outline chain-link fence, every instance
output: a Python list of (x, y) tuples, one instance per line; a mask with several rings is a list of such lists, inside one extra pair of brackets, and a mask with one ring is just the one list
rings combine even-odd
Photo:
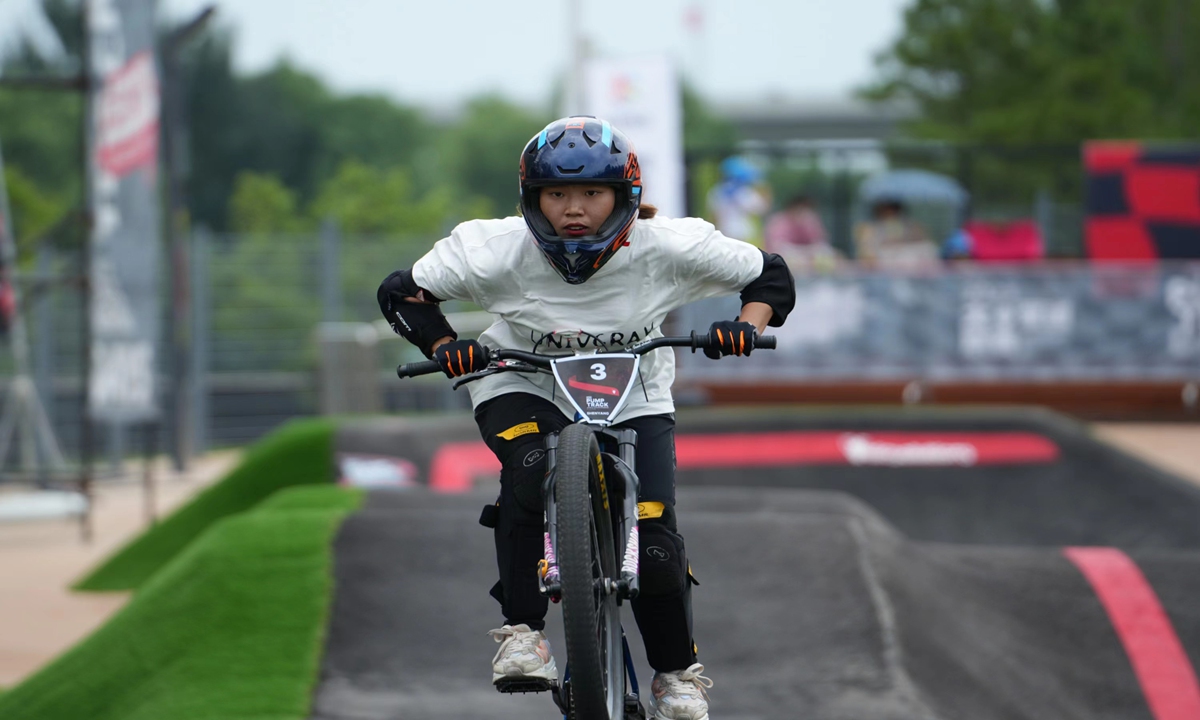
[[(192, 307), (188, 363), (193, 369), (186, 399), (196, 448), (245, 444), (293, 417), (345, 410), (455, 409), (467, 407), (466, 392), (451, 393), (437, 379), (398, 382), (391, 373), (396, 363), (420, 358), (412, 347), (361, 324), (379, 324), (375, 290), (387, 272), (411, 265), (437, 238), (345, 235), (328, 223), (320, 231), (296, 235), (193, 234), (187, 293)], [(971, 194), (966, 216), (987, 220), (1034, 219), (1043, 232), (1048, 257), (1081, 256), (1083, 176), (1077, 147), (1010, 148), (918, 143), (831, 141), (747, 145), (742, 149), (764, 169), (778, 206), (795, 193), (812, 197), (835, 246), (851, 255), (854, 227), (869, 212), (858, 191), (865, 180), (887, 169), (919, 168), (952, 178)], [(82, 294), (83, 260), (79, 252), (43, 249), (35, 267), (25, 267), (20, 277), (24, 287), (34, 375), (61, 446), (68, 456), (80, 456), (84, 332)], [(705, 194), (717, 179), (720, 158), (689, 158), (690, 213), (705, 214)], [(159, 389), (164, 410), (160, 438), (173, 437), (169, 383), (173, 316), (164, 310)], [(949, 233), (965, 215), (917, 205), (911, 211), (938, 238)], [(117, 456), (134, 449), (128, 431), (98, 426), (96, 454)], [(0, 378), (12, 377), (10, 359), (0, 356)], [(449, 302), (447, 312), (473, 310)], [(164, 286), (163, 297), (179, 294)]]
[[(331, 224), (319, 232), (299, 235), (225, 235), (198, 231), (192, 236), (188, 293), (191, 306), (190, 364), (193, 369), (188, 401), (196, 448), (246, 444), (292, 418), (322, 412), (322, 379), (318, 328), (331, 323), (375, 323), (380, 318), (375, 296), (379, 283), (391, 270), (410, 266), (436, 238), (344, 236)], [(33, 376), (59, 445), (68, 458), (77, 459), (82, 453), (84, 312), (80, 253), (44, 248), (35, 267), (20, 274), (28, 322)], [(372, 387), (384, 387), (378, 410), (465, 407), (465, 397), (448, 396), (433, 384), (411, 384), (401, 392), (391, 370), (397, 363), (420, 358), (406, 343), (386, 341), (377, 350)], [(173, 433), (170, 390), (172, 329), (168, 319), (158, 352), (162, 422), (158, 429), (161, 451)], [(94, 455), (118, 458), (141, 449), (140, 429), (95, 425)], [(9, 352), (0, 356), (0, 389), (7, 399), (14, 367)], [(448, 312), (461, 308), (448, 302)]]
[[(344, 235), (328, 223), (319, 233), (308, 235), (197, 235), (195, 247), (196, 363), (207, 379), (206, 420), (209, 436), (200, 443), (239, 444), (252, 439), (289, 418), (340, 408), (339, 397), (354, 379), (340, 376), (366, 372), (379, 376), (370, 385), (384, 389), (380, 403), (350, 403), (349, 409), (393, 410), (408, 407), (446, 407), (447, 401), (439, 390), (425, 385), (401, 393), (389, 381), (397, 363), (422, 358), (404, 342), (385, 342), (378, 348), (351, 324), (348, 344), (366, 344), (377, 359), (354, 362), (347, 355), (321, 357), (322, 346), (340, 342), (334, 335), (318, 343), (319, 328), (337, 334), (336, 323), (375, 324), (380, 317), (376, 297), (378, 283), (392, 270), (409, 267), (437, 238)], [(455, 303), (446, 303), (448, 313), (462, 308)], [(328, 383), (336, 383), (339, 392), (329, 393)], [(465, 401), (449, 403), (460, 408)]]

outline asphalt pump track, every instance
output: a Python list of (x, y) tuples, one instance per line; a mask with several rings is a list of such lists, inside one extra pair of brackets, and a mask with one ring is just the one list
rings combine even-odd
[[(710, 712), (715, 719), (815, 718), (856, 720), (1092, 718), (1134, 720), (1197, 720), (1200, 705), (1200, 490), (1091, 439), (1077, 424), (1043, 413), (963, 415), (710, 414), (680, 420), (679, 516), (699, 586), (694, 593), (696, 638), (713, 687)], [(397, 720), (411, 718), (551, 718), (557, 715), (548, 695), (502, 696), (490, 687), (489, 661), (496, 647), (485, 631), (500, 624), (498, 607), (486, 592), (496, 578), (491, 533), (476, 523), (481, 505), (494, 500), (494, 487), (453, 494), (383, 491), (370, 493), (362, 509), (344, 523), (335, 542), (335, 596), (313, 713), (314, 720)], [(685, 458), (686, 435), (730, 428), (736, 417), (737, 443), (755, 434), (786, 433), (797, 443), (840, 432), (839, 438), (894, 438), (906, 432), (962, 439), (964, 430), (977, 433), (977, 462), (910, 462), (888, 455), (851, 462), (797, 460), (740, 468)], [(1026, 439), (1040, 437), (1055, 449), (1032, 462), (985, 462), (992, 439)], [(650, 678), (630, 611), (623, 612), (642, 684)], [(361, 431), (342, 446), (378, 448), (391, 430)], [(552, 607), (547, 630), (562, 662), (560, 613)], [(717, 436), (705, 436), (704, 448), (721, 447)]]

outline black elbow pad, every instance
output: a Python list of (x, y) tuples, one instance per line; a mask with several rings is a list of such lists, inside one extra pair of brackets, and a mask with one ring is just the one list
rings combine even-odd
[(796, 295), (794, 279), (783, 258), (776, 254), (763, 253), (763, 269), (759, 277), (744, 288), (740, 296), (743, 305), (752, 302), (762, 302), (772, 307), (773, 315), (768, 325), (774, 327), (782, 326), (788, 315), (794, 307)]
[[(382, 314), (395, 332), (420, 349), (428, 359), (432, 357), (431, 344), (444, 336), (457, 339), (457, 334), (451, 327), (438, 306), (441, 300), (416, 285), (410, 269), (392, 272), (381, 284), (377, 292), (377, 298)], [(424, 301), (422, 302), (409, 302), (408, 297)]]

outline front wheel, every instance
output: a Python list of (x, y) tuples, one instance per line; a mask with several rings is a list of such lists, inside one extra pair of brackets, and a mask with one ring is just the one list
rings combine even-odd
[(557, 556), (562, 592), (563, 619), (570, 674), (570, 685), (574, 715), (577, 720), (618, 720), (624, 717), (624, 670), (619, 610), (614, 587), (618, 574), (608, 490), (598, 443), (591, 428), (584, 425), (570, 425), (561, 432), (557, 444), (554, 487), (557, 518)]

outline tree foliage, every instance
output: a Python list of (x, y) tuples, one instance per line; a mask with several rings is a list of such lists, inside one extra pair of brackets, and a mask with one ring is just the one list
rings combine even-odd
[(388, 234), (434, 236), (442, 231), (442, 223), (449, 214), (450, 198), (446, 188), (428, 189), (423, 196), (419, 195), (408, 171), (402, 167), (383, 169), (373, 167), (357, 160), (348, 160), (323, 187), (320, 194), (314, 201), (309, 213), (314, 218), (333, 218), (345, 232), (357, 234)]
[(237, 233), (250, 234), (285, 233), (298, 232), (309, 228), (299, 211), (296, 193), (283, 184), (277, 176), (245, 171), (237, 176), (229, 203), (230, 229)]
[(488, 214), (512, 214), (517, 206), (519, 195), (517, 176), (520, 152), (524, 145), (552, 119), (548, 115), (536, 114), (515, 106), (495, 95), (476, 99), (468, 103), (463, 117), (444, 137), (442, 149), (448, 173), (457, 180), (456, 187), (466, 194), (486, 199)]
[(1104, 0), (916, 0), (905, 10), (902, 35), (878, 59), (879, 79), (866, 93), (876, 99), (905, 99), (915, 102), (921, 112), (911, 131), (920, 136), (962, 141), (1050, 144), (1109, 137), (1174, 138), (1195, 136), (1194, 120), (1200, 107), (1200, 45), (1190, 41), (1200, 30), (1200, 4), (1189, 0), (1142, 0), (1132, 3)]

